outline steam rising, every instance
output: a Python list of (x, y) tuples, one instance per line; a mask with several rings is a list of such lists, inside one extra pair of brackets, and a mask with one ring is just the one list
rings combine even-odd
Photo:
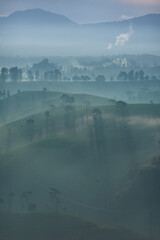
[(107, 48), (108, 50), (112, 49), (113, 45), (110, 43)]
[(115, 46), (121, 45), (122, 46), (127, 42), (128, 42), (130, 38), (133, 33), (133, 30), (131, 24), (129, 27), (129, 32), (127, 33), (118, 35), (116, 38)]
[[(122, 46), (129, 41), (129, 40), (133, 33), (133, 29), (131, 25), (129, 27), (129, 32), (125, 33), (122, 33), (116, 37), (116, 40), (114, 44), (116, 46)], [(113, 45), (112, 43), (109, 43), (107, 48), (108, 50), (112, 49)]]

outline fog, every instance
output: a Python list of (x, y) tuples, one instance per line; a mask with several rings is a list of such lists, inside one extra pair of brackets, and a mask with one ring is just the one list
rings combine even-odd
[(2, 29), (0, 36), (1, 45), (0, 64), (0, 233), (3, 240), (42, 240), (46, 239), (65, 240), (102, 240), (106, 239), (121, 240), (139, 240), (160, 239), (160, 98), (160, 76), (159, 33), (158, 28), (159, 14), (152, 14), (123, 21), (105, 23), (80, 25), (63, 16), (37, 9), (14, 13), (6, 18), (0, 18), (0, 25)]

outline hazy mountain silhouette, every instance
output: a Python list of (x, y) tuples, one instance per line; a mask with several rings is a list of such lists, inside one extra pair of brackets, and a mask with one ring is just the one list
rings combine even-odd
[(78, 25), (72, 21), (68, 18), (62, 15), (57, 14), (46, 11), (39, 9), (28, 9), (30, 10), (21, 11), (17, 11), (7, 17), (2, 17), (1, 16), (0, 21), (3, 20), (3, 23), (14, 25), (19, 24), (17, 25), (27, 24), (27, 25), (31, 24), (31, 27), (36, 24), (37, 25), (45, 24), (50, 25), (72, 25)]
[(110, 22), (97, 23), (91, 24), (85, 24), (85, 26), (100, 27), (105, 27), (109, 26), (111, 27), (116, 26), (120, 25), (118, 26), (126, 26), (128, 23), (131, 24), (142, 26), (152, 26), (156, 27), (155, 26), (159, 27), (160, 19), (160, 14), (149, 14), (142, 16), (133, 18), (126, 20), (125, 20)]
[[(45, 55), (49, 54), (66, 55), (79, 55), (96, 54), (100, 55), (106, 53), (108, 44), (109, 44), (112, 49), (112, 54), (126, 53), (131, 54), (139, 53), (160, 54), (156, 51), (159, 49), (160, 35), (159, 27), (160, 19), (160, 14), (151, 14), (127, 20), (113, 22), (109, 22), (90, 24), (85, 24), (81, 25), (74, 22), (65, 16), (49, 12), (39, 9), (33, 9), (29, 10), (16, 12), (7, 17), (0, 17), (0, 26), (1, 30), (0, 37), (1, 44), (4, 48), (0, 50), (4, 55), (8, 51), (16, 51), (16, 54), (24, 54), (24, 47), (26, 51), (28, 46), (31, 53), (31, 55)], [(122, 35), (124, 33), (127, 40), (116, 43), (118, 36)]]

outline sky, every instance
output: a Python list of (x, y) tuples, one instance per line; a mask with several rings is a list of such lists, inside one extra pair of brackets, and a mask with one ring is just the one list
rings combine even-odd
[(74, 21), (78, 23), (90, 23), (110, 21), (118, 20), (133, 17), (144, 15), (150, 13), (160, 13), (160, 0), (0, 0), (0, 16), (7, 16), (12, 13), (16, 11), (30, 9), (38, 8), (60, 14), (64, 15)]

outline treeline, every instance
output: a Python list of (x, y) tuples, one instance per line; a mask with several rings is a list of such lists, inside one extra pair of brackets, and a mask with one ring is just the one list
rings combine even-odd
[(153, 81), (160, 80), (157, 76), (153, 75), (151, 76), (145, 74), (143, 70), (136, 71), (132, 70), (128, 72), (124, 71), (121, 71), (119, 74), (117, 79), (120, 81), (146, 81), (151, 80)]
[(49, 59), (45, 59), (40, 62), (41, 63), (33, 64), (33, 66), (29, 68), (28, 66), (24, 68), (18, 68), (17, 66), (9, 68), (5, 67), (3, 67), (1, 68), (0, 77), (0, 81), (1, 83), (10, 82), (31, 81), (47, 81), (51, 80), (53, 81), (57, 81), (61, 79), (62, 70), (62, 66), (58, 66), (57, 64), (53, 63), (49, 63)]
[(10, 81), (15, 82), (20, 81), (22, 80), (22, 76), (23, 72), (22, 69), (21, 69), (16, 66), (16, 67), (9, 68), (9, 69), (5, 67), (2, 67), (0, 77), (0, 82), (4, 83), (8, 81)]
[(68, 81), (79, 82), (90, 82), (88, 81), (96, 82), (115, 81), (146, 81), (150, 80), (155, 81), (160, 79), (160, 78), (155, 75), (150, 76), (145, 74), (144, 70), (140, 69), (142, 70), (136, 71), (132, 70), (128, 72), (124, 71), (116, 72), (113, 77), (113, 75), (109, 77), (108, 72), (111, 70), (107, 69), (108, 73), (104, 73), (104, 71), (98, 71), (95, 69), (89, 72), (85, 66), (83, 69), (79, 68), (74, 68), (72, 65), (67, 67), (65, 66), (59, 65), (55, 63), (50, 63), (48, 59), (43, 59), (41, 62), (33, 64), (31, 67), (27, 66), (23, 68), (18, 68), (17, 66), (9, 68), (5, 67), (1, 67), (0, 78), (0, 83), (10, 82), (33, 81), (63, 81), (70, 82)]

